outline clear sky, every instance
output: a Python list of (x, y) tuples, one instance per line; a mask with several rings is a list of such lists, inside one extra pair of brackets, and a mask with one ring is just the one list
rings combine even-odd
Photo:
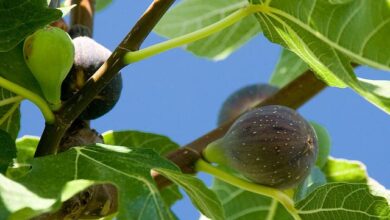
[[(215, 62), (196, 57), (180, 49), (176, 49), (127, 67), (122, 71), (124, 82), (124, 87), (121, 98), (114, 110), (101, 118), (92, 122), (92, 126), (100, 132), (111, 130), (137, 130), (151, 132), (166, 135), (181, 145), (188, 143), (210, 130), (215, 128), (219, 109), (226, 97), (236, 90), (249, 84), (267, 82), (278, 59), (280, 47), (271, 43), (260, 35), (225, 60), (219, 62)], [(390, 116), (378, 109), (350, 90), (344, 89), (327, 88), (298, 111), (306, 118), (318, 122), (327, 128), (332, 138), (332, 148), (331, 153), (334, 157), (359, 160), (366, 164), (369, 175), (390, 189), (390, 162), (389, 158), (390, 152)], [(113, 4), (104, 11), (96, 14), (95, 23), (94, 38), (112, 51), (130, 29), (134, 23), (151, 1), (137, 1), (115, 0)], [(22, 127), (20, 135), (40, 135), (43, 129), (44, 122), (38, 109), (26, 101), (22, 106)], [(187, 198), (175, 204), (174, 210), (180, 219), (193, 220), (198, 219), (198, 213)], [(389, 80), (390, 73), (382, 72), (367, 68), (358, 68), (358, 75), (368, 78)], [(145, 43), (145, 46), (164, 40), (153, 33)], [(211, 178), (201, 175), (209, 185)]]

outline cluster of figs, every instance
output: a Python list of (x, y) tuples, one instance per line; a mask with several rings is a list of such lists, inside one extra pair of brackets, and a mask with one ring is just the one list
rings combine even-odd
[[(316, 133), (311, 124), (295, 111), (287, 107), (275, 105), (254, 108), (259, 102), (277, 92), (278, 88), (265, 84), (257, 84), (245, 87), (234, 93), (225, 101), (220, 112), (218, 120), (219, 125), (238, 117), (225, 135), (221, 138), (209, 144), (203, 153), (204, 158), (210, 162), (217, 163), (231, 168), (244, 177), (256, 183), (282, 189), (294, 187), (307, 177), (316, 161), (318, 150), (318, 143)], [(109, 50), (89, 37), (88, 29), (77, 25), (72, 27), (68, 33), (57, 27), (46, 27), (37, 31), (25, 39), (24, 46), (24, 56), (26, 63), (39, 84), (43, 95), (54, 111), (60, 108), (62, 102), (68, 100), (82, 88), (89, 79), (101, 66), (111, 54)], [(98, 118), (110, 111), (118, 101), (122, 88), (122, 79), (119, 72), (94, 99), (79, 117), (83, 120), (90, 120)]]
[[(86, 83), (89, 78), (98, 70), (111, 54), (109, 50), (89, 37), (90, 33), (87, 27), (80, 25), (75, 25), (67, 32), (57, 27), (48, 26), (38, 30), (26, 38), (23, 49), (25, 62), (34, 76), (40, 86), (42, 93), (52, 110), (57, 110), (61, 107), (61, 103), (69, 99), (81, 89)], [(110, 111), (118, 101), (122, 90), (122, 78), (119, 71), (115, 76), (95, 98), (80, 115), (79, 119), (86, 120), (90, 120), (98, 118)]]

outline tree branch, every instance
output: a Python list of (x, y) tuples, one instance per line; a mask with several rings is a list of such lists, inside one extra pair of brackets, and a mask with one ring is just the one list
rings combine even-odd
[[(298, 108), (308, 101), (325, 88), (326, 84), (317, 78), (312, 71), (306, 71), (306, 72), (282, 88), (272, 96), (255, 106), (258, 107), (269, 105), (280, 105), (287, 106), (294, 109)], [(194, 141), (175, 151), (167, 155), (167, 158), (179, 166), (184, 173), (195, 173), (194, 165), (202, 156), (202, 152), (206, 147), (211, 142), (222, 137), (228, 130), (235, 120), (235, 119), (226, 123), (202, 136)], [(153, 173), (153, 176), (159, 188), (162, 188), (171, 184), (171, 182), (157, 173)]]
[(88, 28), (90, 32), (90, 36), (88, 37), (92, 37), (93, 31), (94, 15), (95, 9), (94, 4), (95, 6), (95, 0), (72, 0), (70, 4), (74, 4), (78, 5), (71, 11), (71, 16), (70, 24), (71, 26), (78, 25), (82, 25)]
[(86, 83), (80, 91), (67, 101), (63, 103), (63, 105), (58, 112), (55, 113), (56, 117), (54, 124), (48, 125), (47, 123), (42, 135), (35, 154), (36, 157), (48, 155), (56, 153), (61, 139), (72, 122), (77, 118), (93, 99), (115, 76), (125, 65), (123, 62), (123, 58), (126, 52), (138, 50), (145, 39), (150, 33), (154, 27), (172, 4), (173, 4), (174, 0), (154, 0), (150, 6), (141, 17), (128, 34), (114, 51), (108, 59)]

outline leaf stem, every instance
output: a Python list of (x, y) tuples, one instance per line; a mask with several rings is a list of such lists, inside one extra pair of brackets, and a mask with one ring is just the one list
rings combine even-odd
[(16, 102), (0, 119), (0, 125), (2, 125), (8, 118), (12, 116), (15, 111), (19, 106), (20, 102)]
[(201, 159), (196, 162), (195, 166), (196, 170), (201, 171), (208, 173), (225, 182), (245, 190), (265, 196), (273, 198), (282, 204), (286, 209), (293, 217), (296, 220), (301, 220), (300, 216), (299, 216), (297, 211), (294, 206), (294, 201), (287, 195), (283, 192), (277, 189), (249, 182), (234, 176), (213, 166), (205, 161)]
[(260, 5), (248, 5), (239, 9), (223, 19), (219, 21), (201, 29), (187, 34), (176, 38), (171, 39), (161, 43), (156, 44), (141, 50), (132, 52), (128, 52), (124, 57), (124, 63), (127, 64), (134, 63), (158, 54), (168, 50), (182, 46), (196, 41), (207, 37), (228, 27), (234, 24), (240, 20), (257, 11), (259, 11)]
[(29, 100), (35, 104), (41, 111), (44, 117), (47, 124), (51, 124), (55, 122), (55, 118), (54, 114), (46, 101), (40, 96), (21, 86), (6, 79), (2, 77), (0, 77), (0, 87), (1, 87), (21, 96)]
[(14, 97), (7, 98), (0, 101), (0, 107), (16, 102), (21, 102), (24, 98), (21, 96), (12, 96)]
[(273, 220), (275, 216), (276, 211), (278, 206), (278, 201), (276, 199), (272, 198), (268, 214), (266, 218), (266, 220)]

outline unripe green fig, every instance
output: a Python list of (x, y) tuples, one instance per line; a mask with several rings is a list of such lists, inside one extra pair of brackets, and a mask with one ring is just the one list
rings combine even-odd
[(311, 126), (314, 128), (318, 141), (319, 150), (316, 162), (316, 166), (318, 166), (320, 168), (324, 167), (328, 159), (330, 153), (331, 145), (331, 141), (330, 136), (328, 132), (324, 127), (319, 124), (314, 122), (310, 122)]
[[(80, 36), (73, 39), (75, 50), (74, 64), (70, 72), (62, 84), (62, 100), (66, 100), (79, 91), (83, 87), (86, 82), (100, 67), (108, 58), (112, 54), (109, 50), (92, 39), (84, 36)], [(122, 88), (122, 78), (120, 72), (119, 72), (94, 99), (81, 114), (79, 118), (83, 120), (91, 120), (100, 117), (110, 111), (119, 100)]]
[(58, 108), (61, 104), (61, 85), (72, 66), (74, 57), (74, 49), (72, 41), (68, 34), (60, 28), (50, 26), (39, 30), (27, 37), (24, 43), (24, 57), (27, 65), (38, 82), (45, 98), (54, 110)]
[(254, 109), (240, 116), (231, 127), (225, 136), (209, 144), (203, 153), (206, 160), (220, 164), (231, 168), (256, 183), (282, 189), (294, 187), (308, 176), (312, 167), (315, 163), (317, 155), (318, 147), (316, 134), (308, 122), (292, 109), (283, 106), (272, 105)]
[(249, 85), (242, 88), (238, 90), (233, 93), (227, 98), (223, 104), (219, 113), (217, 125), (219, 126), (228, 121), (232, 120), (240, 115), (246, 111), (250, 110), (257, 104), (263, 100), (271, 96), (278, 91), (278, 88), (267, 84), (252, 84), (254, 85)]

